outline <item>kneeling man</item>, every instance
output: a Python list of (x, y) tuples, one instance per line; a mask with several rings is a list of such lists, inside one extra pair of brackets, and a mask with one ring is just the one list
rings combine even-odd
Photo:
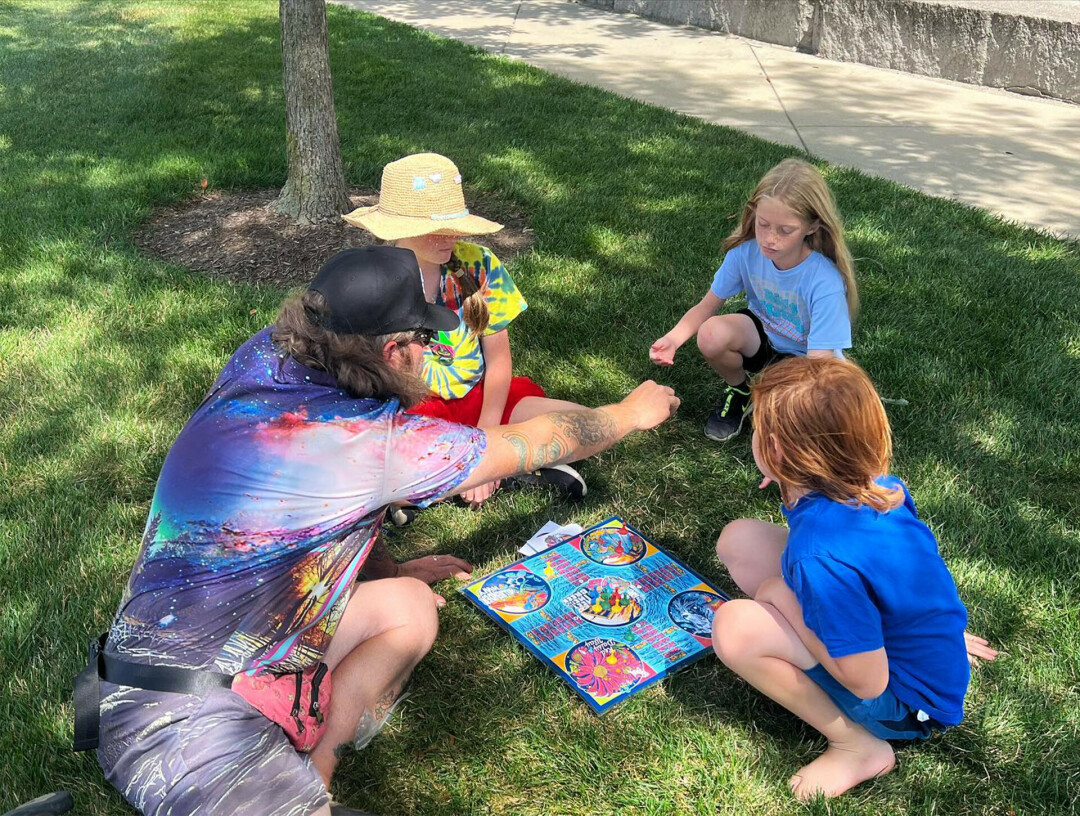
[[(486, 431), (404, 412), (426, 394), (421, 372), (424, 346), (436, 332), (457, 326), (455, 313), (427, 301), (413, 252), (393, 247), (369, 247), (341, 252), (326, 263), (307, 291), (284, 302), (275, 325), (256, 334), (237, 350), (170, 450), (157, 483), (142, 546), (102, 652), (79, 677), (76, 735), (87, 748), (99, 739), (98, 758), (110, 782), (138, 809), (148, 815), (208, 813), (295, 816), (351, 812), (328, 802), (328, 788), (340, 748), (377, 730), (416, 664), (429, 650), (437, 633), (436, 598), (427, 584), (470, 569), (452, 556), (432, 556), (395, 566), (381, 551), (378, 533), (388, 505), (420, 505), (516, 474), (583, 458), (608, 448), (632, 431), (652, 428), (667, 419), (679, 405), (671, 389), (647, 381), (617, 405), (553, 413), (519, 424)], [(356, 583), (369, 561), (372, 577), (397, 576)], [(312, 748), (311, 735), (326, 728)]]

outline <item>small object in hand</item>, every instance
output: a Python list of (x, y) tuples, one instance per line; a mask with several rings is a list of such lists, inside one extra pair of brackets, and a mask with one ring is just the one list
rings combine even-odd
[(74, 805), (73, 799), (70, 793), (66, 791), (57, 791), (34, 799), (7, 812), (3, 816), (49, 816), (67, 813), (73, 809)]

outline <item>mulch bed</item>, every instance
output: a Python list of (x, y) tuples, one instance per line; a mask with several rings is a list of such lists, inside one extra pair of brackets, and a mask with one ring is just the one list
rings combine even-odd
[[(310, 281), (324, 261), (340, 250), (379, 242), (367, 232), (340, 221), (302, 226), (291, 224), (287, 218), (272, 211), (268, 205), (278, 196), (277, 189), (228, 193), (205, 193), (194, 199), (158, 210), (136, 231), (135, 242), (145, 253), (191, 270), (236, 281), (267, 283), (290, 287)], [(505, 204), (485, 209), (483, 198), (478, 198), (472, 210), (479, 213), (498, 212), (491, 216), (505, 225), (504, 230), (481, 239), (503, 261), (529, 248), (533, 241), (533, 234), (520, 215), (508, 212)], [(378, 198), (372, 190), (354, 190), (350, 198), (354, 207), (374, 205)]]

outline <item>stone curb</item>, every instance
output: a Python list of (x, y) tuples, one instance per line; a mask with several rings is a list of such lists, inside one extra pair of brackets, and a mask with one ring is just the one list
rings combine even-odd
[(982, 3), (982, 7), (917, 0), (574, 0), (582, 4), (614, 12), (631, 13), (656, 21), (694, 26), (785, 46), (831, 60), (852, 62), (1080, 103), (1080, 3), (1074, 22), (1038, 15), (1038, 3)]

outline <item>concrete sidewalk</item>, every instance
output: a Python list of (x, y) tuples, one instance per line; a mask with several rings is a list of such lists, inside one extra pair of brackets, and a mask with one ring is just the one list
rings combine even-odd
[(1052, 233), (1080, 239), (1080, 106), (849, 63), (834, 63), (785, 48), (693, 28), (651, 22), (632, 15), (614, 14), (562, 0), (335, 0), (350, 6), (450, 37), (579, 81), (805, 150), (828, 161), (894, 180), (933, 195), (955, 199)]

